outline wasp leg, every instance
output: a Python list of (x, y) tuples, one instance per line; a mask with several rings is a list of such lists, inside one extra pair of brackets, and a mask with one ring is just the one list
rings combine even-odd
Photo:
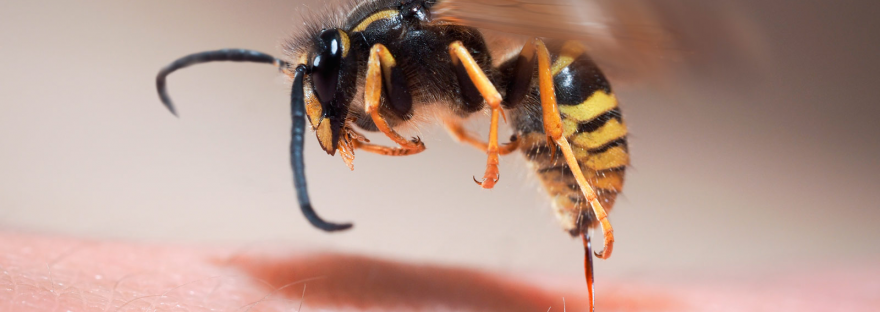
[(491, 109), (491, 120), (489, 138), (486, 150), (488, 155), (487, 166), (483, 182), (476, 182), (486, 189), (493, 188), (499, 177), (498, 163), (499, 165), (499, 152), (498, 137), (499, 115), (503, 115), (501, 108), (501, 97), (496, 88), (459, 40), (449, 45), (449, 52), (454, 65), (462, 64), (469, 77), (485, 100)]
[[(391, 84), (392, 69), (396, 66), (396, 62), (391, 54), (383, 44), (374, 44), (370, 51), (365, 87), (365, 110), (371, 117), (378, 129), (397, 144), (399, 144), (401, 149), (407, 150), (406, 155), (418, 153), (425, 150), (425, 146), (418, 137), (408, 140), (392, 129), (390, 127), (385, 119), (380, 113), (380, 102), (383, 80), (383, 70), (385, 79), (384, 83)], [(368, 151), (380, 151), (385, 149), (378, 149), (363, 148)]]
[[(480, 140), (467, 131), (458, 121), (446, 120), (445, 126), (452, 137), (460, 143), (466, 143), (483, 152), (488, 152), (488, 144)], [(516, 150), (519, 146), (516, 136), (512, 136), (510, 142), (500, 146), (498, 150), (499, 155), (506, 155)]]
[[(404, 156), (416, 154), (422, 150), (410, 149), (396, 147), (392, 147), (373, 144), (362, 134), (356, 131), (352, 126), (353, 119), (350, 119), (348, 124), (344, 128), (344, 133), (340, 141), (340, 149), (343, 154), (344, 160), (347, 156), (352, 162), (354, 158), (354, 149), (361, 149), (367, 152), (388, 156)], [(348, 160), (346, 162), (351, 166)]]
[(582, 231), (582, 237), (585, 254), (584, 262), (585, 272), (585, 276), (588, 289), (588, 312), (595, 312), (594, 305), (594, 284), (593, 265), (593, 261), (592, 257), (590, 236), (588, 231)]
[(614, 241), (613, 230), (605, 210), (592, 187), (587, 182), (569, 143), (563, 134), (562, 123), (556, 100), (550, 61), (549, 51), (540, 39), (534, 39), (533, 43), (537, 49), (540, 96), (542, 105), (544, 129), (548, 139), (556, 143), (560, 148), (566, 161), (586, 199), (590, 204), (595, 215), (603, 230), (604, 242), (604, 247), (601, 252), (597, 252), (596, 256), (602, 259), (607, 259), (611, 255)]
[(384, 146), (373, 144), (366, 141), (353, 141), (355, 147), (363, 150), (367, 152), (388, 156), (406, 156), (416, 154), (424, 150), (400, 148)]

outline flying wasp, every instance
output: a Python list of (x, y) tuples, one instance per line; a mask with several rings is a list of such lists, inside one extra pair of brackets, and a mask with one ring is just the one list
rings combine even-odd
[[(656, 25), (663, 24), (642, 1), (566, 1), (528, 2), (524, 0), (367, 0), (314, 19), (303, 32), (284, 44), (284, 59), (251, 50), (231, 49), (203, 52), (185, 56), (162, 69), (157, 76), (157, 91), (166, 108), (177, 115), (166, 89), (166, 77), (174, 71), (195, 64), (217, 61), (257, 62), (275, 65), (290, 80), (292, 121), (290, 157), (300, 209), (313, 226), (329, 232), (350, 229), (353, 224), (326, 222), (315, 213), (307, 192), (303, 154), (307, 119), (324, 151), (332, 156), (338, 152), (350, 168), (357, 149), (388, 156), (405, 156), (423, 152), (427, 146), (418, 138), (407, 138), (394, 130), (425, 119), (442, 123), (456, 140), (473, 146), (488, 155), (483, 179), (474, 181), (482, 188), (492, 188), (499, 180), (499, 157), (519, 150), (533, 167), (553, 201), (553, 209), (563, 229), (573, 236), (582, 238), (585, 251), (585, 273), (592, 311), (593, 304), (593, 276), (590, 228), (601, 228), (604, 248), (594, 255), (603, 259), (610, 257), (614, 244), (614, 233), (607, 214), (622, 188), (626, 169), (630, 161), (626, 127), (614, 91), (597, 62), (615, 71), (622, 66), (645, 71), (657, 67), (652, 57), (669, 50), (670, 36)], [(461, 125), (465, 118), (488, 111), (490, 118), (489, 135), (486, 141), (474, 136)], [(360, 131), (380, 132), (396, 143), (396, 147), (372, 144)], [(498, 131), (502, 123), (509, 123), (514, 133), (507, 143), (500, 143)], [(489, 41), (483, 34), (498, 30), (511, 40)]]

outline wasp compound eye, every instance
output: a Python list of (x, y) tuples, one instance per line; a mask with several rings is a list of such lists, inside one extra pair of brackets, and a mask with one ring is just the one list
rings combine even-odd
[(318, 39), (318, 52), (312, 61), (311, 68), (312, 83), (318, 98), (324, 107), (328, 106), (330, 102), (334, 99), (338, 84), (341, 64), (344, 52), (341, 37), (337, 29), (323, 30)]

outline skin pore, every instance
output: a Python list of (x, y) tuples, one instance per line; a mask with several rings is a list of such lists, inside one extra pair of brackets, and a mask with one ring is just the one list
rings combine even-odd
[[(345, 254), (295, 251), (260, 247), (234, 248), (107, 241), (7, 232), (0, 232), (0, 310), (7, 311), (403, 311), (584, 311), (583, 280), (536, 276), (514, 276), (464, 268), (406, 263)], [(598, 293), (597, 311), (844, 311), (867, 311), (880, 306), (876, 293), (880, 272), (875, 265), (855, 270), (773, 277), (754, 283), (739, 281), (724, 283), (679, 282), (662, 285), (656, 283), (604, 281)]]

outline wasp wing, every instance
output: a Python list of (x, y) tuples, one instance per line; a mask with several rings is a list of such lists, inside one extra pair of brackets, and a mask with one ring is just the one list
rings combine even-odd
[(710, 62), (738, 60), (745, 64), (758, 55), (761, 48), (760, 40), (752, 25), (738, 9), (722, 1), (670, 0), (655, 1), (647, 0), (441, 0), (431, 9), (435, 20), (445, 21), (522, 36), (580, 40), (586, 44), (590, 54), (612, 79), (628, 81), (667, 72), (672, 69), (686, 67), (697, 70)]

